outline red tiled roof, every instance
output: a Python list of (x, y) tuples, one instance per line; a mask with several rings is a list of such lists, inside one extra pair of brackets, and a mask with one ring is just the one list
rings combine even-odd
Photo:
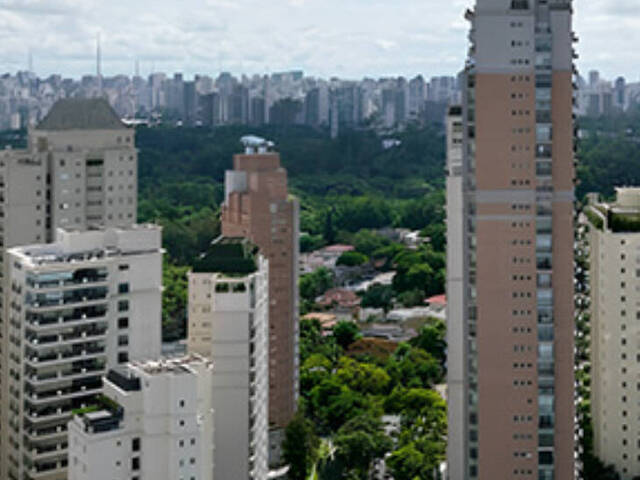
[(429, 298), (425, 300), (425, 303), (431, 305), (431, 304), (444, 305), (446, 306), (447, 302), (446, 295), (442, 294), (444, 295), (437, 295)]

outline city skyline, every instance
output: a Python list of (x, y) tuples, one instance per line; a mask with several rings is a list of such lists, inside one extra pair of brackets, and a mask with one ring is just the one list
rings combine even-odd
[[(389, 8), (387, 2), (354, 0), (347, 2), (307, 0), (279, 0), (270, 3), (268, 8), (253, 0), (207, 0), (203, 2), (187, 0), (179, 15), (173, 12), (171, 3), (161, 0), (151, 12), (143, 6), (116, 1), (103, 8), (95, 1), (55, 0), (4, 0), (0, 2), (0, 57), (7, 71), (27, 70), (31, 57), (34, 72), (41, 76), (57, 73), (75, 78), (96, 72), (96, 38), (101, 35), (104, 75), (133, 74), (137, 63), (143, 77), (154, 71), (214, 74), (223, 70), (238, 74), (269, 73), (300, 68), (312, 76), (328, 77), (335, 76), (353, 79), (368, 76), (403, 75), (409, 77), (421, 73), (427, 76), (457, 73), (466, 53), (464, 10), (472, 5), (471, 0), (456, 0), (446, 5), (436, 4), (435, 0), (402, 0), (400, 8)], [(623, 75), (632, 80), (639, 76), (631, 67), (640, 55), (625, 48), (628, 43), (640, 39), (640, 15), (629, 0), (610, 0), (606, 2), (589, 2), (577, 8), (575, 29), (580, 38), (578, 68), (583, 72), (596, 68), (606, 77)], [(612, 38), (606, 33), (613, 21), (619, 34)], [(329, 13), (341, 11), (339, 16)], [(600, 41), (606, 34), (607, 42)], [(437, 8), (438, 16), (431, 14)]]

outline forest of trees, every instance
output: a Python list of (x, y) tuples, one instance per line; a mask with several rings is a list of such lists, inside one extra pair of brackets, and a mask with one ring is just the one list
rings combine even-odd
[[(372, 131), (351, 131), (333, 141), (323, 132), (304, 127), (266, 127), (250, 130), (255, 134), (273, 140), (281, 154), (282, 162), (289, 174), (290, 189), (301, 201), (301, 251), (308, 251), (336, 242), (355, 243), (367, 260), (383, 257), (403, 270), (395, 290), (407, 300), (418, 297), (421, 282), (427, 281), (422, 296), (444, 291), (444, 138), (442, 132), (432, 127), (422, 129), (411, 128), (397, 135), (402, 145), (384, 150), (381, 137)], [(182, 338), (185, 333), (186, 314), (185, 273), (192, 261), (220, 231), (219, 207), (224, 195), (224, 172), (232, 167), (233, 154), (241, 152), (240, 137), (248, 132), (247, 127), (223, 127), (215, 130), (171, 128), (138, 129), (137, 145), (140, 150), (139, 167), (139, 222), (159, 222), (163, 227), (163, 244), (167, 251), (165, 266), (164, 336), (166, 340)], [(432, 238), (432, 251), (424, 249), (414, 254), (373, 234), (371, 229), (402, 227), (417, 230)], [(437, 257), (435, 265), (428, 263)]]

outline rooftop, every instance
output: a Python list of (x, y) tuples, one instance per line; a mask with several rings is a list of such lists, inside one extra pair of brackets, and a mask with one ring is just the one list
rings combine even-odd
[[(148, 224), (146, 225), (136, 225), (126, 228), (95, 229), (84, 232), (68, 231), (59, 231), (59, 236), (56, 243), (31, 245), (16, 247), (9, 250), (13, 254), (22, 257), (22, 261), (33, 266), (96, 261), (126, 253), (142, 253), (142, 251), (134, 250), (120, 244), (120, 235), (139, 234), (135, 232), (152, 231), (160, 231), (159, 226)], [(97, 233), (95, 241), (88, 240), (91, 233)], [(154, 246), (144, 251), (157, 251)], [(65, 238), (72, 240), (64, 243)], [(77, 242), (71, 241), (76, 238)], [(97, 237), (102, 234), (102, 238)], [(90, 248), (88, 244), (93, 244)]]
[(116, 113), (105, 99), (62, 99), (55, 103), (49, 112), (36, 128), (37, 130), (52, 131), (77, 130), (118, 130), (127, 128), (121, 121)]
[(633, 233), (640, 232), (640, 188), (630, 187), (616, 189), (617, 197), (615, 202), (611, 203), (591, 203), (584, 211), (586, 216), (594, 227), (600, 230), (609, 230), (614, 233)]
[(192, 366), (198, 364), (212, 365), (211, 361), (201, 356), (194, 354), (190, 354), (180, 357), (175, 357), (151, 361), (130, 363), (128, 367), (130, 375), (135, 376), (136, 371), (149, 375), (158, 375), (170, 373), (179, 375), (182, 374), (190, 374), (194, 373)]
[(219, 237), (211, 243), (207, 251), (203, 252), (193, 265), (193, 272), (198, 273), (220, 273), (230, 275), (247, 275), (257, 271), (256, 255), (259, 249), (253, 244), (244, 238)]

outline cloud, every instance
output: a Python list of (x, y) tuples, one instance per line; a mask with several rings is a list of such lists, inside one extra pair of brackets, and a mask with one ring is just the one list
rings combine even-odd
[[(105, 74), (131, 73), (134, 58), (140, 58), (143, 75), (149, 73), (153, 67), (170, 72), (184, 70), (187, 75), (198, 73), (216, 74), (221, 70), (248, 74), (298, 68), (304, 68), (309, 74), (328, 77), (337, 74), (351, 78), (384, 75), (426, 75), (454, 74), (462, 68), (467, 50), (467, 24), (463, 19), (463, 11), (473, 4), (473, 0), (272, 0), (154, 0), (152, 8), (146, 1), (116, 0), (0, 0), (0, 57), (5, 68), (24, 68), (28, 49), (33, 49), (36, 72), (43, 76), (55, 72), (76, 77), (94, 71), (95, 39), (98, 32), (102, 35)], [(582, 40), (578, 47), (581, 69), (600, 68), (604, 75), (613, 76), (620, 73), (632, 78), (638, 77), (633, 68), (640, 56), (630, 45), (640, 44), (640, 15), (636, 0), (575, 0), (576, 29)]]

